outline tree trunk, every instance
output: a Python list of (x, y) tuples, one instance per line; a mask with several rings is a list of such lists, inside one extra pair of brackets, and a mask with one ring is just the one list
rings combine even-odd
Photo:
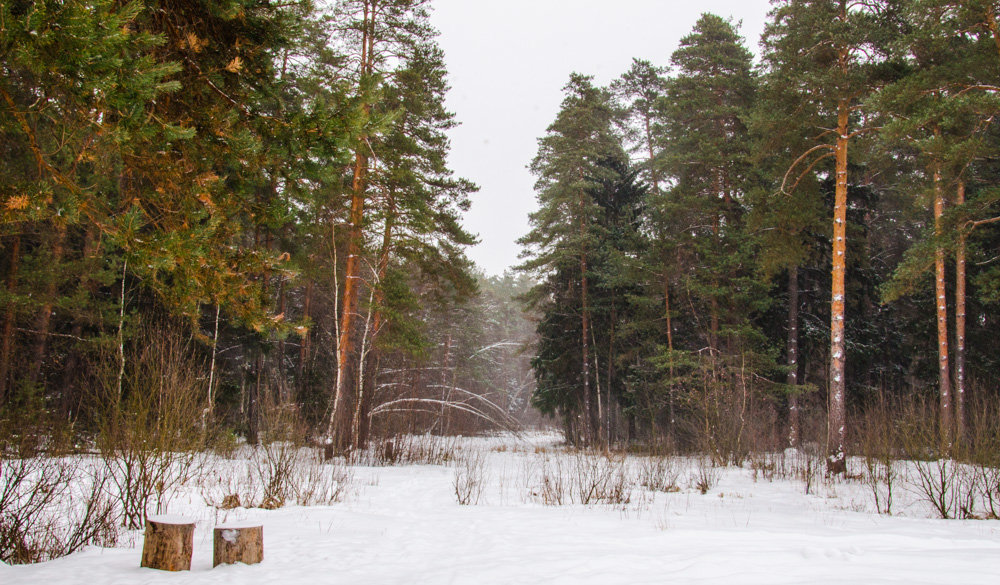
[[(956, 254), (955, 325), (956, 342), (955, 355), (955, 386), (954, 390), (955, 404), (955, 437), (960, 443), (965, 437), (965, 345), (966, 323), (966, 236), (963, 230), (959, 232)], [(963, 181), (958, 182), (956, 197), (956, 203), (960, 206), (965, 203), (965, 185)]]
[[(311, 328), (301, 332), (300, 337), (300, 342), (298, 369), (297, 374), (299, 389), (300, 393), (304, 391), (306, 384), (306, 378), (308, 370), (307, 365), (310, 359), (311, 334)], [(313, 280), (308, 280), (305, 287), (303, 306), (303, 320), (308, 321), (311, 316), (311, 307), (313, 292)]]
[[(586, 445), (591, 445), (593, 436), (589, 371), (590, 366), (589, 351), (589, 336), (590, 318), (588, 302), (588, 281), (587, 272), (588, 268), (586, 248), (584, 248), (580, 256), (581, 282), (582, 371), (583, 383), (583, 422), (584, 440)], [(580, 228), (581, 238), (585, 237), (586, 223), (583, 217), (584, 209), (584, 195), (581, 191), (580, 198)]]
[(14, 322), (16, 317), (15, 306), (13, 299), (13, 295), (16, 289), (20, 256), (21, 236), (15, 235), (9, 262), (9, 270), (7, 282), (7, 291), (10, 296), (4, 316), (4, 323), (0, 348), (0, 406), (4, 405), (7, 399), (8, 379), (10, 375), (10, 365), (13, 342)]
[(255, 380), (250, 386), (246, 412), (247, 420), (247, 442), (251, 445), (256, 445), (260, 444), (260, 416), (261, 398), (262, 394), (261, 390), (264, 365), (264, 358), (262, 349), (257, 349), (257, 355), (255, 359)]
[[(787, 364), (789, 369), (786, 378), (786, 382), (789, 386), (798, 387), (798, 359), (799, 345), (798, 322), (799, 295), (798, 276), (798, 265), (789, 268), (788, 281), (789, 304), (788, 313)], [(789, 397), (789, 447), (797, 448), (801, 438), (799, 408), (799, 398), (797, 388), (792, 388)]]
[(263, 534), (262, 525), (238, 524), (222, 524), (215, 527), (213, 533), (213, 567), (223, 564), (243, 563), (248, 565), (263, 562)]
[(606, 446), (610, 447), (611, 439), (611, 429), (612, 401), (611, 394), (612, 382), (614, 375), (614, 351), (615, 325), (617, 321), (617, 311), (613, 297), (612, 300), (612, 309), (608, 345), (607, 383), (606, 390), (606, 431), (605, 436), (606, 442)]
[(147, 520), (141, 562), (141, 567), (151, 568), (170, 571), (179, 571), (190, 570), (193, 550), (193, 535), (195, 524), (193, 520), (179, 517), (167, 516), (150, 516)]
[[(952, 440), (952, 413), (949, 357), (947, 315), (945, 250), (939, 240), (935, 245), (935, 287), (939, 381), (941, 447), (947, 450)], [(934, 230), (936, 238), (941, 238), (943, 230), (942, 222), (945, 205), (941, 176), (940, 163), (936, 161), (933, 172), (934, 202)]]
[(647, 148), (653, 191), (654, 195), (659, 195), (659, 185), (660, 179), (659, 172), (655, 167), (653, 162), (655, 157), (653, 145), (654, 141), (651, 125), (651, 118), (648, 114), (644, 116), (644, 122)]
[(54, 239), (52, 243), (51, 260), (50, 268), (54, 273), (46, 284), (43, 303), (38, 315), (35, 327), (36, 337), (32, 352), (32, 360), (28, 373), (28, 382), (33, 385), (39, 382), (41, 375), (41, 370), (46, 354), (52, 314), (58, 290), (57, 283), (59, 268), (65, 252), (66, 226), (60, 222), (56, 222)]
[[(277, 380), (279, 395), (279, 405), (283, 407), (292, 404), (292, 393), (285, 367), (286, 349), (286, 343), (285, 336), (278, 337), (277, 358)], [(279, 299), (279, 306), (278, 311), (279, 315), (284, 316), (287, 310), (287, 287), (284, 277), (280, 278), (278, 295)]]
[[(353, 172), (347, 255), (344, 272), (345, 278), (341, 307), (334, 390), (334, 397), (327, 430), (327, 438), (336, 441), (345, 391), (349, 386), (346, 381), (349, 358), (354, 352), (352, 330), (353, 320), (359, 304), (360, 259), (363, 230), (364, 209), (367, 186), (368, 157), (365, 153), (369, 146), (367, 136), (361, 136), (355, 145), (355, 158)], [(374, 8), (365, 1), (362, 37), (362, 48), (359, 71), (361, 81), (371, 74), (371, 44), (374, 38), (370, 29), (373, 25)], [(371, 110), (369, 104), (363, 104), (363, 111), (367, 116)]]
[(671, 439), (673, 439), (675, 418), (674, 391), (674, 384), (675, 370), (674, 365), (672, 325), (672, 317), (670, 303), (670, 289), (668, 272), (664, 261), (664, 280), (663, 284), (664, 288), (664, 309), (666, 324), (666, 328), (667, 346), (669, 354), (668, 408), (669, 424), (668, 434)]
[[(76, 314), (71, 334), (77, 345), (70, 350), (62, 371), (60, 390), (62, 394), (62, 410), (61, 414), (66, 420), (70, 420), (74, 417), (75, 404), (79, 405), (77, 393), (79, 388), (78, 382), (79, 374), (78, 369), (82, 359), (79, 343), (83, 335), (86, 317), (80, 314)], [(98, 285), (90, 276), (93, 269), (98, 244), (95, 229), (88, 229), (84, 236), (83, 250), (84, 268), (80, 280), (79, 289), (95, 299), (98, 293)]]
[(846, 474), (846, 396), (845, 373), (845, 304), (847, 183), (849, 102), (844, 98), (838, 105), (838, 123), (835, 153), (836, 161), (835, 170), (836, 174), (832, 256), (831, 344), (827, 448), (828, 452), (827, 467), (831, 474)]

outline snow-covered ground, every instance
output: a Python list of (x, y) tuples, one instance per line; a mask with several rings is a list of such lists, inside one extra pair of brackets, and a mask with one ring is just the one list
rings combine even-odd
[[(205, 504), (206, 485), (188, 485), (170, 501), (169, 512), (197, 519), (192, 568), (190, 572), (168, 573), (139, 567), (142, 536), (137, 532), (115, 549), (90, 548), (68, 557), (29, 566), (0, 566), (0, 584), (181, 584), (246, 583), (302, 585), (455, 584), (768, 584), (1000, 584), (1000, 522), (993, 520), (938, 520), (909, 488), (897, 487), (893, 516), (875, 514), (872, 496), (860, 481), (813, 482), (807, 495), (804, 481), (791, 477), (769, 481), (748, 467), (715, 470), (714, 485), (703, 495), (697, 487), (700, 478), (711, 471), (694, 460), (672, 459), (666, 474), (676, 474), (678, 492), (649, 491), (637, 483), (649, 461), (635, 456), (623, 463), (562, 452), (553, 436), (462, 440), (451, 464), (353, 468), (347, 497), (329, 506), (288, 506), (275, 510), (250, 509), (218, 510)], [(212, 566), (212, 526), (235, 520), (260, 521), (264, 528), (264, 562), (258, 565)], [(613, 503), (580, 503), (581, 483), (572, 478), (585, 470), (594, 476), (623, 477)], [(456, 482), (483, 479), (477, 505), (459, 505), (456, 495)], [(217, 460), (217, 477), (233, 462)], [(549, 505), (561, 494), (563, 505)]]

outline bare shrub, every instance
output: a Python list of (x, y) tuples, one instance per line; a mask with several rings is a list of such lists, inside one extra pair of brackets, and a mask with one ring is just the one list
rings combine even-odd
[(260, 495), (248, 501), (255, 502), (257, 506), (266, 509), (276, 509), (284, 506), (293, 490), (293, 476), (298, 457), (298, 447), (286, 441), (271, 441), (253, 448), (249, 469), (256, 481), (255, 485), (260, 486)]
[(615, 505), (628, 503), (631, 498), (631, 484), (624, 456), (612, 454), (600, 455), (592, 455), (584, 451), (577, 451), (572, 458), (571, 478), (575, 486), (576, 501), (585, 505), (604, 503)]
[(697, 458), (697, 461), (694, 474), (691, 477), (691, 485), (703, 495), (717, 485), (720, 477), (719, 471), (709, 456), (702, 456)]
[(680, 491), (677, 483), (681, 473), (678, 459), (667, 456), (653, 456), (640, 459), (638, 474), (639, 478), (639, 484), (650, 490), (668, 493)]
[(296, 503), (303, 506), (320, 505), (328, 505), (343, 501), (346, 497), (353, 482), (353, 470), (344, 463), (336, 461), (323, 462), (320, 452), (307, 450), (305, 460), (295, 467), (292, 486)]
[(894, 501), (895, 490), (901, 478), (899, 468), (896, 463), (896, 444), (898, 440), (896, 429), (891, 413), (895, 409), (884, 400), (880, 401), (866, 410), (856, 426), (857, 449), (861, 456), (863, 467), (860, 474), (860, 480), (867, 488), (872, 497), (877, 513), (891, 515)]
[(173, 491), (197, 472), (203, 433), (199, 416), (207, 393), (207, 387), (194, 356), (191, 341), (172, 329), (163, 330), (146, 326), (141, 328), (122, 361), (115, 355), (107, 362), (101, 377), (100, 402), (103, 406), (97, 445), (122, 507), (124, 524), (131, 529), (139, 529), (144, 525), (146, 514), (153, 510), (157, 513), (164, 513)]
[(752, 478), (755, 483), (762, 479), (772, 483), (775, 479), (785, 479), (785, 453), (755, 452), (749, 455), (748, 460)]
[(894, 502), (894, 494), (900, 478), (899, 472), (894, 461), (890, 458), (880, 458), (866, 455), (863, 459), (863, 468), (861, 476), (862, 483), (867, 487), (875, 505), (877, 513), (891, 515)]
[(910, 461), (910, 482), (913, 493), (942, 519), (961, 517), (973, 517), (975, 513), (977, 479), (972, 467), (962, 464), (943, 452), (950, 445), (943, 445), (937, 422), (935, 404), (913, 399), (903, 405), (897, 429), (901, 450)]
[(294, 500), (301, 505), (328, 504), (342, 499), (350, 482), (351, 474), (346, 465), (334, 459), (325, 464), (319, 450), (303, 446), (307, 443), (308, 429), (297, 409), (291, 405), (266, 405), (262, 416), (260, 437), (262, 443), (251, 448), (248, 464), (248, 476), (252, 490), (247, 490), (243, 503), (267, 509), (277, 509)]
[(745, 343), (748, 339), (737, 336), (731, 340), (739, 347), (736, 352), (723, 354), (708, 348), (686, 358), (681, 369), (688, 372), (681, 377), (686, 379), (677, 395), (677, 405), (683, 413), (674, 429), (683, 448), (692, 448), (703, 454), (711, 456), (715, 464), (721, 466), (731, 465), (742, 466), (749, 455), (756, 451), (776, 450), (778, 443), (777, 411), (764, 378), (755, 374), (755, 369), (763, 364), (759, 360), (762, 356)]
[(942, 519), (950, 519), (955, 507), (954, 490), (957, 473), (957, 467), (952, 460), (945, 459), (927, 461), (913, 461), (913, 468), (915, 477), (913, 489), (920, 499), (931, 506)]
[(985, 393), (980, 392), (978, 399), (971, 404), (969, 411), (971, 415), (968, 426), (968, 436), (959, 438), (964, 457), (976, 479), (976, 484), (984, 510), (983, 517), (1000, 520), (1000, 397), (985, 398)]
[(486, 455), (479, 451), (473, 451), (460, 457), (457, 462), (453, 486), (457, 500), (460, 505), (473, 505), (478, 504), (485, 486), (486, 476)]
[(352, 453), (351, 461), (355, 463), (381, 466), (425, 464), (430, 465), (445, 465), (454, 460), (458, 449), (458, 437), (439, 436), (426, 434), (422, 435), (412, 435), (406, 434), (382, 439), (372, 444), (366, 449)]
[(341, 458), (324, 461), (322, 449), (307, 445), (308, 429), (296, 407), (292, 405), (273, 405), (265, 402), (260, 419), (259, 444), (236, 449), (230, 456), (236, 459), (233, 465), (215, 471), (203, 482), (202, 495), (207, 504), (224, 509), (240, 506), (276, 509), (292, 502), (302, 505), (326, 505), (342, 501), (349, 491), (353, 481), (353, 472)]
[(564, 468), (561, 457), (550, 458), (546, 455), (541, 463), (539, 484), (532, 487), (531, 495), (541, 501), (544, 505), (559, 506), (571, 502), (571, 491), (569, 485), (568, 470)]
[(108, 476), (100, 470), (84, 470), (78, 460), (62, 460), (41, 456), (26, 458), (8, 458), (0, 451), (0, 560), (11, 565), (40, 562), (67, 555), (89, 545), (114, 546), (120, 538), (120, 510), (107, 493)]
[(978, 477), (978, 485), (982, 495), (982, 499), (985, 510), (985, 517), (992, 519), (1000, 519), (1000, 468), (980, 464), (975, 466), (975, 472)]

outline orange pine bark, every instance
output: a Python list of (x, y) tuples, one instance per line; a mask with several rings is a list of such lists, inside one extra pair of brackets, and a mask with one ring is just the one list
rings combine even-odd
[[(368, 159), (365, 149), (369, 147), (367, 136), (360, 136), (355, 146), (355, 159), (353, 169), (349, 226), (347, 237), (347, 255), (344, 272), (344, 282), (339, 321), (339, 333), (336, 351), (337, 361), (333, 400), (327, 432), (328, 439), (338, 440), (339, 423), (347, 389), (346, 380), (349, 356), (354, 353), (352, 329), (359, 304), (360, 257), (367, 183)], [(376, 2), (365, 2), (362, 25), (361, 56), (359, 66), (360, 81), (372, 74), (372, 50), (374, 41), (372, 32)], [(367, 116), (372, 109), (366, 103), (362, 108)]]
[[(949, 355), (948, 322), (946, 293), (945, 250), (939, 241), (935, 246), (935, 292), (939, 378), (940, 420), (940, 431), (943, 448), (951, 443), (952, 431), (952, 412)], [(933, 204), (935, 237), (941, 238), (943, 232), (942, 220), (945, 208), (945, 202), (941, 177), (940, 162), (935, 162), (933, 172), (934, 200)]]
[(833, 225), (831, 327), (831, 352), (828, 413), (828, 469), (831, 474), (842, 474), (846, 472), (846, 451), (845, 447), (846, 429), (845, 341), (845, 295), (847, 196), (848, 127), (850, 106), (848, 100), (842, 99), (838, 106), (838, 121), (835, 154), (836, 165), (835, 200)]

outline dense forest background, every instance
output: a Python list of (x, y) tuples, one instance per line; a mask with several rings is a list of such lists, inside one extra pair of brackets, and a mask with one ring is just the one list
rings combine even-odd
[(607, 88), (575, 73), (565, 86), (565, 100), (531, 163), (539, 201), (518, 272), (489, 278), (477, 273), (462, 251), (476, 240), (460, 224), (476, 186), (449, 171), (447, 130), (457, 122), (445, 108), (446, 72), (424, 0), (340, 0), (322, 8), (305, 1), (230, 0), (64, 1), (11, 0), (0, 4), (0, 415), (5, 437), (43, 447), (143, 443), (153, 434), (176, 448), (242, 436), (252, 443), (296, 435), (325, 439), (332, 450), (347, 452), (404, 432), (462, 433), (518, 428), (538, 411), (559, 418), (571, 442), (586, 445), (641, 443), (709, 452), (736, 461), (749, 450), (824, 444), (834, 471), (877, 430), (908, 429), (927, 446), (946, 450), (996, 439), (997, 303), (1000, 299), (997, 114), (1000, 110), (1000, 4), (981, 1), (775, 1), (757, 65), (733, 22), (707, 13), (662, 66), (640, 59)]
[(918, 456), (995, 443), (997, 353), (990, 348), (998, 325), (996, 112), (1000, 49), (997, 2), (854, 1), (775, 1), (761, 43), (762, 59), (756, 66), (734, 22), (705, 13), (663, 67), (641, 59), (606, 88), (584, 75), (571, 75), (561, 110), (543, 138), (533, 163), (539, 206), (524, 244), (523, 269), (540, 280), (527, 298), (539, 317), (535, 402), (544, 412), (560, 414), (569, 439), (582, 445), (636, 441), (697, 450), (737, 464), (751, 451), (804, 446), (826, 452), (829, 470), (844, 473), (847, 453), (873, 450)]
[(462, 251), (476, 239), (461, 228), (460, 217), (476, 187), (448, 170), (446, 131), (456, 123), (443, 104), (446, 72), (428, 20), (428, 2), (350, 0), (321, 9), (310, 2), (229, 1), (99, 2), (4, 2), (0, 7), (0, 164), (3, 327), (0, 333), (0, 409), (4, 425), (19, 434), (58, 435), (79, 440), (120, 435), (126, 427), (178, 426), (199, 437), (242, 435), (252, 442), (286, 436), (291, 427), (333, 440), (337, 450), (365, 444), (371, 431), (457, 432), (516, 426), (528, 408), (532, 382), (522, 347), (532, 330), (511, 298), (526, 288), (524, 278), (479, 276)]

